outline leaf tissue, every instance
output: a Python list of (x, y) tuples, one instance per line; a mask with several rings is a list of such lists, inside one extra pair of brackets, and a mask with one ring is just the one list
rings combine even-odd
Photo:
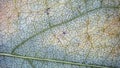
[(120, 0), (0, 0), (0, 68), (120, 68)]

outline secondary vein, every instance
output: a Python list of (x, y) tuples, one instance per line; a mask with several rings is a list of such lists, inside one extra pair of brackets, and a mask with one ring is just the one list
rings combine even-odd
[(119, 6), (117, 7), (111, 6), (107, 6), (109, 7), (99, 7), (88, 11), (78, 15), (78, 16), (72, 18), (63, 22), (52, 26), (44, 29), (43, 30), (36, 33), (26, 39), (14, 47), (12, 51), (11, 50), (11, 54), (14, 54), (15, 50), (21, 46), (29, 40), (38, 35), (45, 32), (46, 31), (50, 29), (54, 28), (58, 26), (62, 26), (61, 25), (69, 23), (71, 21), (83, 16), (89, 13), (90, 12), (103, 8), (115, 8), (113, 9), (118, 8), (120, 8)]

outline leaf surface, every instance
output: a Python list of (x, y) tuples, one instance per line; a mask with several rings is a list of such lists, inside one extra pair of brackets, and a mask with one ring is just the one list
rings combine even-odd
[(8, 0), (0, 1), (0, 2), (0, 68), (107, 68), (111, 67), (119, 68), (120, 66), (120, 12), (120, 0)]

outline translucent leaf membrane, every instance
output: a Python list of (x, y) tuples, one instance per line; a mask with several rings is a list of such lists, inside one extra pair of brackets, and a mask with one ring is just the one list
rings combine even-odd
[(119, 68), (120, 66), (120, 12), (120, 0), (8, 0), (1, 0), (0, 3), (0, 68)]

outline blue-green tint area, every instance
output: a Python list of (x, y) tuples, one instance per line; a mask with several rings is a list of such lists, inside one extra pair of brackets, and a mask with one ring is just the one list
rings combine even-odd
[[(120, 66), (120, 0), (20, 0), (11, 0), (9, 4), (13, 4), (14, 9), (9, 11), (13, 11), (18, 13), (17, 15), (17, 19), (12, 19), (9, 21), (2, 21), (12, 24), (12, 25), (13, 26), (9, 25), (9, 30), (7, 27), (4, 31), (0, 29), (0, 68), (119, 68)], [(0, 28), (2, 28), (2, 24), (0, 22)], [(0, 4), (2, 4), (2, 1), (0, 1)], [(8, 13), (11, 14), (13, 13)], [(7, 19), (2, 19), (5, 20)]]

